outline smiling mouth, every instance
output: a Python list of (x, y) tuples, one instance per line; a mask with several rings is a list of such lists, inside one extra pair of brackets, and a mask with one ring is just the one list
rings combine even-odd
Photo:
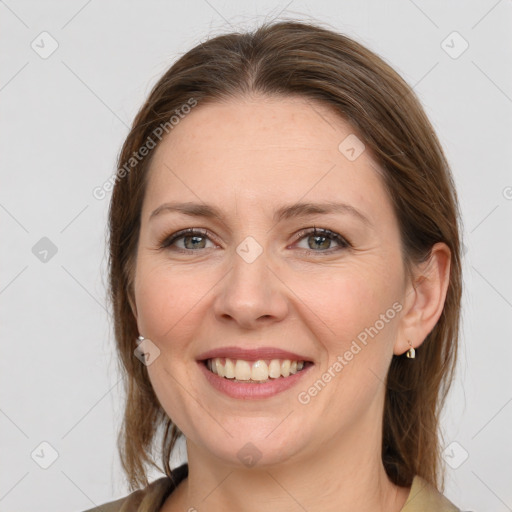
[(222, 358), (216, 357), (204, 361), (206, 368), (211, 372), (223, 378), (234, 382), (253, 383), (257, 384), (272, 381), (279, 379), (283, 379), (302, 371), (308, 366), (312, 364), (311, 362), (286, 359), (277, 359), (249, 361), (241, 359)]

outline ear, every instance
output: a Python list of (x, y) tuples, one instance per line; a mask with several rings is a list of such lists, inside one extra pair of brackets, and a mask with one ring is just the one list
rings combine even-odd
[(413, 269), (413, 278), (406, 288), (404, 300), (404, 309), (401, 317), (397, 339), (394, 346), (394, 355), (400, 355), (407, 351), (411, 345), (416, 348), (422, 344), (425, 339), (435, 326), (443, 311), (450, 275), (451, 252), (447, 244), (439, 242), (432, 247), (430, 256), (427, 261), (420, 264)]

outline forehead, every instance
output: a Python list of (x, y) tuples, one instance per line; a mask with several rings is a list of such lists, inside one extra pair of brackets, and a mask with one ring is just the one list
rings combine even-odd
[(248, 207), (270, 207), (278, 203), (317, 199), (334, 201), (349, 200), (366, 209), (369, 217), (377, 217), (383, 214), (382, 209), (390, 210), (390, 202), (385, 191), (380, 170), (352, 126), (329, 108), (317, 102), (303, 98), (251, 97), (216, 103), (199, 104), (177, 124), (155, 150), (151, 165), (144, 209), (155, 208), (162, 202), (179, 199), (213, 202), (226, 207), (236, 198), (238, 208), (242, 204)]
[(322, 151), (338, 150), (339, 136), (353, 133), (354, 129), (350, 124), (326, 106), (318, 102), (303, 97), (259, 96), (254, 95), (234, 98), (220, 102), (201, 104), (181, 119), (156, 152), (161, 152), (179, 145), (180, 152), (192, 156), (206, 150), (253, 151), (265, 150)]

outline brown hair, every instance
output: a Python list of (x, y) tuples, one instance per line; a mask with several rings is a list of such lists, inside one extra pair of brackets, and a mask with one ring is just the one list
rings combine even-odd
[[(400, 228), (404, 261), (410, 271), (412, 264), (427, 260), (433, 244), (445, 242), (451, 250), (450, 281), (443, 311), (436, 325), (419, 348), (414, 362), (394, 355), (388, 372), (383, 421), (382, 461), (390, 479), (397, 485), (409, 486), (417, 474), (441, 489), (445, 486), (441, 469), (439, 415), (453, 376), (457, 350), (462, 283), (459, 229), (460, 216), (455, 188), (446, 158), (432, 127), (411, 87), (382, 59), (356, 41), (315, 24), (285, 21), (264, 24), (252, 32), (221, 35), (200, 44), (179, 58), (157, 83), (137, 115), (119, 155), (117, 175), (109, 210), (109, 283), (113, 312), (115, 336), (127, 393), (123, 424), (118, 443), (122, 464), (132, 490), (148, 484), (146, 472), (148, 464), (158, 468), (153, 451), (159, 428), (161, 436), (161, 458), (163, 471), (171, 478), (170, 454), (181, 433), (164, 412), (152, 388), (146, 368), (134, 355), (135, 341), (139, 333), (129, 300), (133, 300), (133, 279), (140, 225), (140, 217), (151, 154), (133, 163), (132, 159), (162, 124), (193, 99), (199, 105), (255, 92), (271, 95), (296, 95), (323, 103), (350, 123), (370, 150), (382, 170)], [(132, 167), (128, 172), (120, 173), (129, 160)]]

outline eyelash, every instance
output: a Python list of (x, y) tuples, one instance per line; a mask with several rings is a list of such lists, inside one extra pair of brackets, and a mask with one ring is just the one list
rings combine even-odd
[[(340, 247), (328, 249), (324, 251), (317, 251), (309, 249), (298, 249), (301, 251), (308, 254), (331, 254), (336, 251), (352, 247), (352, 244), (344, 237), (330, 230), (323, 228), (318, 229), (314, 226), (313, 229), (309, 228), (298, 233), (296, 242), (308, 236), (315, 236), (327, 238), (338, 243)], [(197, 228), (187, 228), (187, 229), (179, 231), (168, 236), (164, 236), (159, 242), (159, 250), (169, 249), (173, 243), (182, 238), (189, 236), (195, 236), (204, 237), (209, 239), (208, 230)], [(183, 253), (188, 254), (196, 251), (192, 249), (188, 249), (174, 248), (173, 250)]]

